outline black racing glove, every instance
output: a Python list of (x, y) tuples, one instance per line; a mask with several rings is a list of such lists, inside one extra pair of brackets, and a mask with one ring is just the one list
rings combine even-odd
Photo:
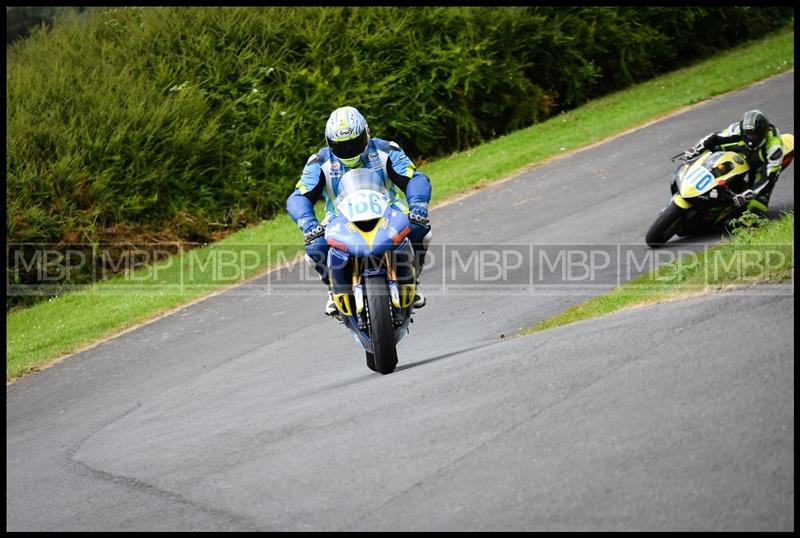
[(733, 196), (733, 204), (740, 208), (745, 206), (755, 197), (755, 193), (752, 189), (748, 189), (740, 193)]
[(700, 155), (704, 151), (715, 151), (718, 147), (718, 141), (719, 135), (716, 133), (711, 133), (702, 139), (694, 146), (685, 150), (685, 157), (690, 160), (695, 158)]
[(711, 133), (705, 137), (698, 142), (698, 145), (702, 147), (705, 150), (714, 151), (718, 149), (719, 141), (719, 135), (716, 133)]

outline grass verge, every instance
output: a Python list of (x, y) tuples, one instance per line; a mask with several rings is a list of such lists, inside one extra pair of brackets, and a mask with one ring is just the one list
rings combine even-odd
[(592, 298), (518, 333), (525, 335), (586, 319), (605, 315), (622, 309), (712, 292), (732, 286), (743, 286), (767, 283), (781, 283), (793, 279), (794, 227), (794, 211), (784, 213), (781, 219), (773, 221), (758, 218), (751, 213), (746, 213), (734, 229), (730, 240), (695, 254), (683, 256), (674, 262), (660, 266), (655, 270), (623, 284), (606, 294)]
[[(36, 370), (64, 356), (198, 299), (258, 275), (301, 252), (300, 238), (295, 225), (285, 214), (234, 234), (217, 243), (172, 256), (160, 262), (52, 299), (25, 309), (7, 313), (7, 381)], [(544, 122), (445, 158), (417, 165), (433, 180), (433, 205), (460, 194), (514, 175), (549, 159), (589, 145), (656, 119), (676, 110), (792, 69), (794, 58), (794, 31), (790, 28), (769, 38), (740, 47), (703, 62), (596, 100)]]

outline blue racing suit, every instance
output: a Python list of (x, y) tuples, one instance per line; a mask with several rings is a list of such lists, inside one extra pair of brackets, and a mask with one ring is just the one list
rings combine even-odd
[[(286, 206), (288, 213), (304, 233), (318, 223), (313, 206), (322, 196), (325, 200), (325, 217), (322, 223), (323, 227), (337, 213), (333, 203), (339, 193), (339, 184), (341, 177), (348, 169), (326, 146), (309, 158), (294, 191), (287, 199)], [(409, 208), (424, 207), (424, 212), (427, 217), (427, 207), (431, 197), (431, 185), (428, 177), (417, 170), (413, 163), (396, 143), (377, 138), (370, 138), (364, 166), (374, 170), (387, 184), (392, 207), (409, 214)], [(328, 285), (327, 270), (327, 259), (329, 247), (323, 234), (306, 244), (305, 250), (323, 281)], [(417, 256), (424, 260), (430, 227), (411, 221), (409, 237)]]

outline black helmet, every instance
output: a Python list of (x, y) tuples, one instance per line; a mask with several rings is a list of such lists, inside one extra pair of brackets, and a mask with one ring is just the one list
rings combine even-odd
[(761, 147), (765, 142), (769, 128), (769, 123), (764, 113), (758, 110), (751, 110), (744, 114), (740, 122), (740, 132), (746, 145), (751, 149), (755, 149)]

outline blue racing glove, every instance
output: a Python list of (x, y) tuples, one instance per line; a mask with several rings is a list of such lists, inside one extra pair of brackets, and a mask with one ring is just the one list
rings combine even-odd
[(412, 223), (415, 223), (421, 225), (427, 228), (430, 228), (430, 220), (428, 216), (428, 209), (427, 204), (415, 204), (410, 206), (409, 219)]
[(302, 223), (301, 227), (304, 237), (304, 243), (307, 245), (311, 243), (316, 239), (324, 235), (324, 227), (315, 219), (309, 219)]

